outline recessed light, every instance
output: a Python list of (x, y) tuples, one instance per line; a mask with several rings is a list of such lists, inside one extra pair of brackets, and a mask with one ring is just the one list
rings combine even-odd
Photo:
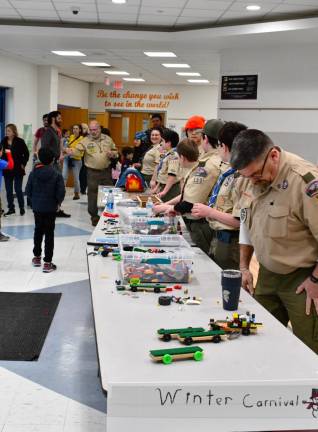
[(112, 3), (117, 4), (125, 4), (126, 2), (126, 0), (112, 0)]
[(130, 82), (144, 82), (146, 81), (142, 78), (123, 78), (123, 80)]
[(144, 52), (145, 55), (151, 57), (178, 57), (172, 52)]
[(246, 8), (247, 10), (252, 11), (257, 11), (261, 9), (262, 8), (258, 5), (248, 5)]
[(188, 79), (187, 81), (191, 83), (209, 83), (209, 80), (203, 79)]
[(201, 76), (201, 74), (196, 72), (176, 72), (177, 75), (182, 76)]
[(104, 73), (111, 75), (131, 75), (128, 72), (124, 71), (104, 71)]
[(167, 68), (190, 68), (190, 65), (186, 64), (169, 63), (166, 63), (161, 65)]
[(50, 51), (54, 54), (62, 56), (85, 56), (87, 55), (83, 53), (78, 51)]
[(93, 66), (98, 67), (110, 67), (110, 65), (104, 62), (81, 62), (81, 64), (88, 66), (95, 67)]

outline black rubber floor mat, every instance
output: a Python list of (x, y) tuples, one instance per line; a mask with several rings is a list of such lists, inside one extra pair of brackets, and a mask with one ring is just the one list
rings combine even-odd
[(14, 293), (0, 292), (0, 360), (33, 361), (38, 359), (61, 297), (61, 293)]

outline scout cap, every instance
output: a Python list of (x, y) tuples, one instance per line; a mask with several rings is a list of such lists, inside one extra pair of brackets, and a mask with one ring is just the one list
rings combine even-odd
[(225, 124), (222, 120), (216, 119), (211, 119), (206, 122), (203, 128), (203, 133), (209, 137), (218, 140), (218, 136), (221, 129), (224, 125)]
[(193, 129), (202, 129), (204, 126), (205, 122), (205, 118), (201, 116), (191, 116), (187, 121), (184, 128), (186, 129), (184, 130)]

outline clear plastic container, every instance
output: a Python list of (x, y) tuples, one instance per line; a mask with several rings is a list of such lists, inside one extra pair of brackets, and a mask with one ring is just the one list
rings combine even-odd
[(128, 222), (128, 223), (131, 228), (131, 232), (135, 234), (153, 235), (170, 234), (177, 234), (177, 223), (175, 218), (163, 217), (142, 217), (130, 216)]
[[(192, 270), (193, 260), (193, 253), (190, 246), (181, 236), (175, 235), (152, 236), (126, 235), (120, 235), (119, 237), (121, 258), (121, 269), (124, 280), (128, 281), (132, 278), (138, 278), (142, 282), (150, 282), (154, 283), (158, 282), (167, 283), (189, 283)], [(127, 246), (132, 250), (127, 250)]]

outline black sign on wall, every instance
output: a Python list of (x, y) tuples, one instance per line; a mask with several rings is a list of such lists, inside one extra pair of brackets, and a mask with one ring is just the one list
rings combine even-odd
[(232, 75), (230, 76), (222, 76), (222, 80), (221, 97), (222, 100), (247, 99), (257, 99), (257, 93), (258, 75)]

